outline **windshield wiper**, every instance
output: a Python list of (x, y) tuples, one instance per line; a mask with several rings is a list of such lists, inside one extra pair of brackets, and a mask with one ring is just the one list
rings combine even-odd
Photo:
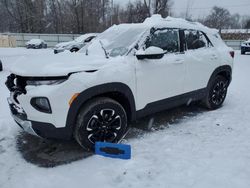
[(104, 46), (101, 40), (99, 40), (99, 42), (101, 46), (104, 51), (105, 55), (107, 59), (109, 58), (108, 54), (105, 48), (104, 47)]

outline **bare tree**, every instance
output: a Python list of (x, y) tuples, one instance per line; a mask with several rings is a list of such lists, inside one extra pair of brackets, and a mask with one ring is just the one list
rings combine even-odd
[(210, 27), (220, 29), (226, 29), (230, 27), (231, 15), (229, 11), (227, 9), (215, 6), (211, 11), (210, 15), (207, 16), (204, 22), (204, 24)]

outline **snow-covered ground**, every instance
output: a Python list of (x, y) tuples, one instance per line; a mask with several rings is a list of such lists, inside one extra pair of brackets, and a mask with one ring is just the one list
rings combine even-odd
[[(132, 160), (122, 160), (105, 158), (100, 156), (93, 156), (67, 164), (51, 168), (43, 168), (30, 163), (23, 159), (22, 154), (18, 151), (16, 141), (19, 129), (10, 117), (6, 100), (8, 92), (4, 84), (8, 71), (0, 72), (0, 187), (5, 188), (20, 187), (31, 188), (35, 187), (37, 188), (58, 187), (62, 188), (75, 187), (96, 187), (107, 188), (111, 187), (124, 188), (133, 187), (138, 188), (151, 187), (164, 188), (168, 187), (175, 188), (197, 188), (250, 188), (250, 90), (249, 86), (250, 74), (250, 55), (241, 56), (238, 51), (235, 60), (235, 67), (233, 75), (233, 81), (229, 89), (228, 95), (224, 105), (221, 109), (214, 111), (199, 110), (189, 111), (188, 115), (181, 115), (177, 121), (166, 120), (162, 122), (161, 130), (149, 131), (140, 136), (134, 137), (126, 141), (132, 145)], [(52, 53), (52, 49), (42, 50), (28, 50), (20, 48), (14, 49), (0, 49), (0, 56), (6, 68), (17, 58), (23, 55), (43, 53)], [(167, 111), (160, 114), (166, 113), (166, 117), (174, 111)], [(144, 127), (148, 127), (147, 122)], [(165, 119), (171, 119), (171, 116)]]

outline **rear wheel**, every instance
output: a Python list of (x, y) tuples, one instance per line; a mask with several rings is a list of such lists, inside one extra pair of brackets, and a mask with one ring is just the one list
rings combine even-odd
[(221, 107), (225, 99), (227, 94), (227, 90), (229, 83), (229, 82), (225, 77), (218, 75), (209, 85), (208, 92), (204, 100), (204, 103), (207, 108), (213, 110), (218, 108)]
[(74, 133), (74, 136), (77, 142), (84, 148), (88, 150), (94, 150), (94, 145), (96, 141), (117, 143), (122, 139), (126, 132), (127, 128), (127, 118), (126, 113), (123, 107), (117, 102), (113, 100), (108, 98), (101, 97), (92, 100), (86, 103), (82, 108), (79, 113), (77, 117), (76, 125)]
[(244, 55), (246, 53), (243, 51), (241, 51), (241, 55)]
[(0, 59), (0, 71), (4, 70), (3, 69), (2, 63)]

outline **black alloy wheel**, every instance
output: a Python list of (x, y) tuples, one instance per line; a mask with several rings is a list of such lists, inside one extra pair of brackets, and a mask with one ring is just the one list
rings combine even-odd
[(102, 109), (102, 110), (93, 115), (90, 119), (87, 125), (86, 129), (88, 132), (89, 133), (88, 138), (90, 142), (94, 144), (94, 143), (98, 141), (107, 142), (113, 142), (117, 137), (118, 133), (121, 128), (122, 124), (121, 122), (121, 118), (119, 114), (116, 114), (115, 110), (111, 109)]
[(221, 76), (217, 76), (211, 84), (210, 84), (208, 93), (206, 97), (204, 102), (205, 102), (206, 107), (213, 110), (213, 109), (217, 109), (217, 108), (221, 107), (225, 99), (227, 94), (227, 90), (228, 88), (229, 82), (225, 77)]
[(126, 113), (123, 107), (118, 103), (112, 99), (106, 98), (100, 97), (102, 98), (97, 98), (86, 103), (78, 115), (75, 129), (74, 136), (77, 142), (84, 148), (88, 150), (94, 150), (94, 144), (99, 141), (104, 142), (108, 142), (117, 143), (122, 139), (126, 132), (127, 128), (127, 118)]

